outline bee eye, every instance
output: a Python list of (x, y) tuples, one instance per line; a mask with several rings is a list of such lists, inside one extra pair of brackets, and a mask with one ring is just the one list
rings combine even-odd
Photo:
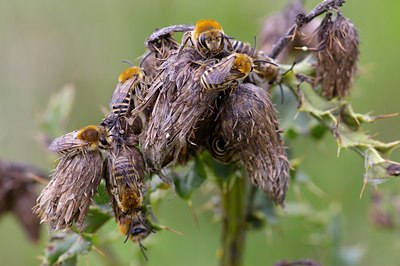
[(201, 46), (207, 48), (206, 37), (204, 34), (201, 34), (199, 38), (199, 42)]

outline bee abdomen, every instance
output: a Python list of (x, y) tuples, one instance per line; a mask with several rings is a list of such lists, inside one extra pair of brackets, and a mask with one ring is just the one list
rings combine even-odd
[(112, 108), (113, 113), (117, 116), (125, 116), (128, 112), (130, 105), (130, 94), (124, 98), (122, 102), (118, 103), (113, 105)]
[(210, 78), (210, 72), (213, 71), (218, 71), (212, 68), (203, 73), (200, 80), (201, 85), (205, 91), (218, 91), (226, 89), (228, 84), (224, 83), (218, 84), (213, 84), (213, 82)]
[(232, 42), (231, 40), (232, 47), (234, 52), (239, 53), (247, 54), (248, 55), (252, 55), (253, 53), (253, 48), (248, 44), (237, 40), (233, 40)]

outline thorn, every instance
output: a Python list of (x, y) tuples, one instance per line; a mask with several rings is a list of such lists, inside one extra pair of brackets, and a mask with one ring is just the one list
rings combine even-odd
[(361, 200), (366, 187), (367, 182), (365, 178), (364, 179), (363, 184), (360, 194), (360, 200)]

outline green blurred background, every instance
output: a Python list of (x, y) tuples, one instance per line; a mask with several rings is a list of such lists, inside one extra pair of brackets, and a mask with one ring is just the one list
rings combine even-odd
[[(32, 1), (0, 0), (0, 158), (29, 163), (50, 170), (47, 152), (35, 141), (38, 132), (37, 115), (45, 107), (50, 96), (70, 82), (77, 87), (76, 99), (69, 125), (68, 130), (96, 123), (103, 117), (99, 107), (107, 105), (116, 83), (119, 72), (126, 67), (120, 60), (127, 59), (134, 60), (144, 52), (143, 40), (156, 28), (176, 24), (192, 24), (200, 18), (214, 18), (222, 24), (226, 33), (238, 39), (251, 42), (258, 33), (264, 17), (282, 8), (287, 1), (254, 0), (250, 1), (217, 1), (213, 0), (193, 1), (163, 0), (131, 1), (78, 0), (66, 1), (42, 0)], [(306, 155), (303, 168), (318, 186), (328, 194), (330, 200), (324, 200), (314, 196), (307, 197), (319, 210), (327, 209), (332, 202), (340, 206), (340, 244), (364, 250), (364, 255), (359, 265), (400, 265), (398, 234), (373, 227), (368, 215), (370, 198), (367, 192), (360, 201), (359, 194), (362, 184), (363, 160), (353, 152), (343, 151), (338, 159), (334, 139), (328, 134), (321, 143), (315, 143), (308, 139), (301, 139), (295, 143), (295, 155)], [(400, 41), (399, 19), (400, 1), (371, 1), (353, 0), (346, 3), (343, 9), (345, 16), (351, 18), (359, 30), (361, 41), (361, 71), (352, 94), (351, 102), (356, 111), (364, 112), (373, 111), (377, 114), (399, 112), (400, 91), (395, 77), (398, 71), (398, 45)], [(180, 236), (164, 231), (156, 234), (145, 244), (150, 248), (148, 265), (217, 265), (216, 250), (219, 244), (220, 224), (212, 222), (212, 214), (199, 212), (200, 227), (196, 226), (189, 209), (181, 199), (165, 199), (158, 213), (158, 217), (161, 222), (184, 233)], [(331, 261), (332, 250), (307, 244), (307, 236), (314, 230), (301, 220), (288, 215), (282, 217), (279, 229), (272, 232), (273, 239), (263, 231), (248, 233), (244, 265), (270, 265), (282, 259), (312, 258), (322, 262)], [(48, 234), (43, 226), (42, 241), (37, 245), (30, 244), (13, 216), (8, 215), (0, 220), (0, 265), (37, 265)], [(396, 118), (379, 122), (368, 128), (373, 132), (379, 132), (378, 138), (386, 141), (400, 139), (400, 118)], [(122, 244), (120, 240), (114, 245), (127, 265), (138, 255), (138, 248), (131, 243)], [(84, 265), (96, 265), (101, 260), (99, 255), (92, 251), (92, 255), (80, 257), (79, 264)], [(206, 200), (197, 192), (193, 204), (199, 208)], [(399, 187), (398, 180), (391, 180), (378, 188)], [(109, 222), (105, 231), (116, 231), (114, 224)], [(308, 11), (318, 1), (307, 1)], [(290, 189), (289, 200), (295, 197)], [(400, 159), (397, 152), (395, 159)]]

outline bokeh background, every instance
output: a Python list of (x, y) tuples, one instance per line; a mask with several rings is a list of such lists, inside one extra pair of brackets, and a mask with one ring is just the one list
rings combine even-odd
[[(176, 24), (192, 24), (200, 18), (214, 18), (222, 24), (226, 33), (238, 39), (251, 42), (260, 29), (263, 18), (284, 7), (286, 1), (253, 0), (249, 1), (238, 0), (224, 1), (206, 0), (198, 1), (160, 0), (135, 1), (75, 0), (66, 1), (42, 0), (32, 1), (0, 0), (0, 157), (9, 160), (29, 163), (47, 170), (51, 168), (47, 152), (35, 141), (39, 130), (37, 118), (39, 112), (45, 108), (50, 96), (71, 82), (77, 87), (76, 99), (67, 131), (100, 121), (102, 117), (101, 106), (106, 106), (115, 86), (119, 72), (127, 66), (120, 61), (127, 58), (133, 61), (144, 52), (144, 40), (155, 28)], [(362, 185), (363, 160), (353, 152), (345, 151), (337, 158), (335, 141), (328, 133), (322, 142), (315, 143), (309, 139), (300, 139), (295, 144), (295, 154), (306, 155), (302, 169), (308, 173), (316, 184), (329, 196), (329, 201), (310, 195), (307, 199), (319, 210), (330, 209), (334, 203), (338, 211), (339, 227), (332, 229), (340, 240), (339, 245), (352, 247), (350, 256), (364, 255), (358, 265), (400, 265), (399, 236), (396, 232), (378, 228), (372, 225), (369, 216), (370, 186), (361, 201), (358, 196)], [(375, 1), (352, 0), (345, 4), (343, 13), (352, 20), (359, 30), (361, 41), (360, 75), (352, 93), (351, 102), (356, 110), (362, 112), (373, 111), (377, 114), (400, 112), (400, 92), (397, 78), (399, 57), (398, 46), (400, 42), (399, 19), (400, 2), (391, 0)], [(167, 232), (156, 233), (147, 243), (150, 259), (147, 265), (217, 265), (216, 252), (219, 242), (219, 223), (212, 222), (212, 214), (199, 212), (200, 227), (197, 227), (186, 204), (178, 198), (165, 200), (158, 212), (158, 219), (164, 224), (181, 231), (184, 235), (180, 236)], [(279, 227), (270, 233), (265, 231), (249, 232), (246, 242), (245, 265), (270, 265), (282, 259), (311, 258), (326, 264), (338, 265), (332, 258), (335, 247), (310, 245), (308, 238), (313, 229), (303, 219), (294, 218), (289, 214), (280, 219)], [(37, 245), (29, 244), (14, 216), (8, 215), (0, 220), (0, 265), (37, 265), (47, 238), (46, 229), (42, 230), (42, 239)], [(386, 141), (400, 139), (400, 118), (387, 119), (367, 128), (372, 132), (379, 132), (378, 138)], [(138, 248), (131, 243), (116, 242), (115, 247), (124, 263), (128, 266), (138, 254)], [(97, 265), (102, 257), (93, 251), (90, 255), (80, 257), (79, 265)], [(198, 192), (194, 199), (194, 206), (199, 209), (205, 200)], [(399, 180), (390, 180), (378, 188), (399, 187)], [(309, 11), (318, 1), (306, 1)], [(109, 231), (117, 230), (111, 222), (105, 229)], [(293, 192), (290, 188), (289, 199), (293, 199)], [(400, 156), (395, 153), (394, 158), (399, 160)]]

